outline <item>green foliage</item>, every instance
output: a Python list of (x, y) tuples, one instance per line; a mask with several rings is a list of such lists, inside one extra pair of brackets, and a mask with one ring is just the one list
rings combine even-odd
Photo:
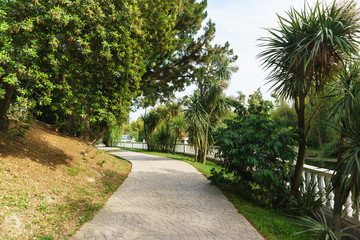
[(85, 203), (85, 211), (84, 215), (79, 217), (79, 224), (77, 225), (82, 225), (83, 223), (88, 222), (96, 211), (100, 210), (100, 208), (104, 205), (101, 203), (97, 203), (93, 204)]
[(105, 181), (104, 180), (104, 184), (106, 189), (105, 188), (105, 193), (107, 194), (116, 190), (118, 188), (113, 184), (109, 182)]
[(38, 240), (56, 240), (51, 236), (42, 236), (44, 237), (39, 237)]
[(344, 148), (345, 157), (338, 165), (336, 169), (336, 174), (334, 175), (332, 180), (334, 185), (340, 187), (341, 197), (342, 201), (345, 201), (351, 190), (354, 197), (354, 202), (358, 202), (359, 198), (360, 190), (360, 174), (359, 170), (360, 162), (360, 104), (359, 106), (360, 94), (357, 98), (356, 104), (351, 108), (348, 115), (343, 116), (344, 124), (343, 128), (339, 128), (339, 131), (346, 136), (347, 140), (346, 144)]
[[(275, 240), (314, 240), (314, 238), (306, 236), (305, 234), (299, 234), (295, 235), (295, 233), (305, 230), (296, 223), (293, 218), (286, 216), (281, 212), (266, 208), (262, 206), (255, 204), (254, 201), (248, 201), (238, 196), (234, 190), (220, 183), (219, 187), (222, 191), (234, 205), (240, 213), (244, 215), (266, 239)], [(186, 156), (179, 154), (167, 153), (151, 152), (141, 149), (137, 149), (123, 148), (127, 150), (139, 152), (176, 159), (188, 162), (195, 167), (208, 178), (215, 172), (220, 173), (228, 176), (228, 173), (224, 174), (224, 169), (219, 165), (209, 161), (205, 164), (195, 162), (193, 157)]]
[(78, 175), (82, 170), (82, 169), (70, 167), (68, 167), (67, 169), (66, 167), (66, 171), (69, 175), (74, 176)]
[(286, 128), (291, 127), (295, 128), (297, 124), (296, 121), (296, 112), (293, 106), (290, 106), (284, 99), (280, 99), (276, 98), (276, 103), (274, 109), (271, 110), (270, 115), (270, 119), (277, 125)]
[(131, 121), (133, 122), (124, 125), (124, 134), (130, 134), (132, 138), (133, 136), (137, 142), (141, 141), (145, 138), (144, 133), (144, 123), (142, 118), (141, 117), (136, 120), (137, 121)]
[(154, 149), (153, 134), (157, 126), (158, 126), (162, 119), (162, 112), (160, 108), (154, 108), (156, 109), (151, 109), (149, 113), (148, 113), (143, 116), (142, 117), (144, 124), (144, 133), (146, 141), (148, 148), (148, 150), (152, 150)]
[[(219, 53), (213, 50), (209, 46), (215, 35), (215, 25), (210, 19), (204, 26), (204, 31), (200, 33), (202, 23), (207, 16), (206, 8), (207, 4), (206, 0), (199, 1), (193, 0), (180, 0), (176, 1), (149, 1), (144, 1), (144, 6), (148, 9), (143, 13), (147, 15), (144, 20), (147, 27), (145, 31), (146, 40), (150, 39), (150, 41), (144, 41), (142, 46), (146, 54), (146, 71), (142, 78), (141, 88), (143, 95), (139, 100), (146, 106), (155, 105), (158, 100), (164, 102), (170, 98), (173, 98), (175, 90), (183, 90), (185, 86), (198, 80), (194, 74), (196, 69), (208, 63), (210, 56), (215, 56)], [(165, 29), (164, 25), (170, 25), (167, 20), (168, 16), (174, 16), (171, 19), (171, 26)], [(225, 44), (222, 48), (228, 48), (229, 44)], [(154, 5), (159, 5), (159, 9), (153, 8)], [(166, 13), (162, 8), (169, 9)], [(164, 15), (159, 14), (159, 10), (164, 13)], [(165, 37), (166, 41), (160, 41)]]
[(339, 151), (339, 141), (332, 141), (334, 142), (325, 143), (323, 149), (323, 154), (325, 157), (334, 158), (338, 157)]
[(308, 182), (302, 181), (298, 195), (296, 197), (292, 196), (290, 197), (289, 202), (289, 209), (292, 214), (296, 215), (315, 216), (315, 211), (319, 209), (322, 205), (322, 201), (320, 197), (319, 196), (319, 191), (316, 191), (316, 189), (317, 183), (313, 181), (315, 180), (313, 178)]
[(273, 105), (269, 102), (261, 99), (257, 102), (251, 101), (247, 110), (241, 105), (235, 110), (236, 114), (234, 118), (225, 121), (227, 128), (220, 128), (215, 136), (217, 140), (216, 144), (219, 148), (220, 157), (224, 159), (225, 166), (228, 172), (232, 172), (241, 178), (240, 185), (241, 189), (247, 190), (247, 193), (255, 199), (271, 205), (275, 205), (286, 196), (288, 190), (286, 184), (292, 175), (292, 162), (295, 158), (295, 154), (291, 147), (295, 142), (297, 135), (295, 130), (290, 128), (285, 131), (268, 119), (269, 111)]
[(121, 138), (123, 133), (123, 127), (120, 125), (111, 125), (106, 131), (103, 137), (103, 141), (106, 146), (115, 146), (119, 143), (121, 142)]
[(355, 2), (351, 1), (341, 4), (332, 3), (328, 6), (324, 3), (317, 1), (313, 7), (307, 4), (304, 5), (304, 9), (300, 11), (292, 8), (287, 12), (285, 17), (278, 15), (279, 27), (275, 29), (269, 29), (270, 37), (262, 38), (260, 46), (266, 48), (258, 55), (263, 61), (264, 68), (271, 70), (268, 79), (272, 86), (275, 93), (284, 98), (293, 100), (297, 115), (297, 127), (300, 129), (299, 134), (299, 147), (296, 168), (291, 187), (291, 194), (296, 195), (299, 188), (307, 143), (312, 125), (312, 119), (318, 114), (318, 110), (323, 106), (324, 102), (322, 102), (316, 107), (315, 111), (310, 114), (310, 118), (305, 118), (306, 100), (307, 96), (319, 94), (323, 91), (325, 85), (330, 79), (330, 75), (339, 70), (346, 57), (352, 57), (352, 55), (358, 55), (358, 34), (360, 30), (360, 20)]
[(153, 141), (154, 148), (156, 151), (167, 152), (171, 151), (173, 148), (174, 144), (176, 144), (176, 137), (171, 129), (170, 125), (168, 123), (164, 123), (156, 129), (156, 131), (153, 136)]
[(316, 212), (316, 217), (318, 220), (308, 217), (299, 217), (298, 220), (298, 224), (306, 230), (296, 233), (299, 234), (304, 234), (304, 233), (310, 236), (314, 237), (319, 240), (339, 240), (338, 236), (343, 237), (347, 237), (347, 239), (357, 239), (356, 237), (350, 234), (345, 232), (345, 231), (350, 228), (345, 228), (340, 231), (341, 232), (336, 233), (332, 231), (332, 225), (327, 222), (326, 217), (323, 211), (322, 209), (320, 212)]
[[(63, 125), (73, 135), (94, 136), (109, 126), (126, 119), (134, 99), (142, 94), (139, 102), (148, 105), (155, 104), (158, 99), (166, 99), (174, 95), (174, 91), (182, 89), (196, 79), (192, 74), (193, 70), (207, 61), (212, 54), (217, 54), (208, 45), (214, 37), (215, 24), (209, 21), (201, 35), (200, 29), (206, 16), (206, 1), (182, 0), (159, 1), (155, 0), (147, 1), (82, 0), (74, 2), (68, 1), (57, 2), (40, 0), (12, 1), (2, 0), (0, 6), (0, 61), (0, 123), (6, 125), (6, 112), (13, 93), (21, 104), (34, 111), (42, 119)], [(229, 44), (227, 44), (222, 48), (228, 51)]]

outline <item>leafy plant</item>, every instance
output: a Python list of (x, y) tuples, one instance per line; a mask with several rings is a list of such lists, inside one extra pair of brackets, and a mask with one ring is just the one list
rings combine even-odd
[(299, 215), (315, 216), (315, 211), (319, 209), (322, 205), (322, 201), (319, 194), (319, 191), (316, 191), (316, 185), (317, 185), (313, 178), (312, 178), (310, 182), (306, 182), (303, 180), (301, 184), (299, 194), (295, 197), (291, 196), (289, 202), (290, 211), (294, 214)]
[(103, 141), (106, 146), (115, 146), (119, 143), (121, 142), (121, 138), (123, 131), (123, 129), (121, 125), (114, 125), (110, 127), (106, 130), (106, 131), (103, 137)]
[(295, 141), (297, 134), (295, 130), (290, 128), (285, 131), (268, 119), (268, 114), (271, 107), (271, 102), (260, 99), (260, 101), (252, 101), (247, 110), (240, 104), (235, 111), (236, 113), (235, 118), (225, 121), (227, 128), (220, 128), (215, 136), (219, 150), (220, 157), (224, 159), (224, 163), (227, 171), (238, 175), (241, 179), (242, 188), (247, 189), (252, 192), (253, 197), (266, 203), (272, 205), (277, 205), (278, 202), (285, 197), (288, 192), (286, 183), (289, 182), (292, 174), (292, 162), (295, 157), (295, 153), (291, 148)]
[(173, 148), (173, 146), (176, 142), (176, 137), (173, 133), (168, 123), (163, 123), (161, 126), (156, 129), (156, 131), (153, 136), (154, 142), (153, 144), (155, 149), (162, 152), (168, 152), (172, 150)]
[(336, 236), (342, 237), (346, 237), (345, 236), (356, 240), (357, 238), (352, 235), (348, 233), (346, 233), (347, 228), (342, 229), (340, 232), (333, 232), (332, 227), (328, 222), (324, 213), (322, 209), (321, 208), (320, 213), (316, 211), (316, 217), (318, 220), (308, 217), (298, 217), (298, 224), (304, 228), (305, 228), (305, 230), (297, 233), (297, 234), (301, 234), (305, 233), (311, 236), (315, 237), (319, 240), (336, 240), (340, 239)]

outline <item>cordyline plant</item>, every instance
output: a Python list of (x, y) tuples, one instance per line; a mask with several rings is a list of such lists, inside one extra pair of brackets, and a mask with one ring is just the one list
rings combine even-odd
[(318, 94), (322, 92), (324, 84), (329, 81), (329, 76), (340, 69), (343, 64), (343, 59), (352, 55), (356, 55), (358, 50), (359, 18), (356, 12), (355, 2), (351, 1), (340, 5), (334, 2), (328, 6), (317, 2), (313, 8), (307, 4), (301, 12), (291, 8), (286, 17), (278, 16), (279, 22), (279, 28), (275, 29), (267, 29), (271, 36), (259, 39), (261, 42), (260, 47), (266, 48), (257, 56), (263, 60), (263, 68), (271, 70), (268, 79), (273, 88), (274, 92), (280, 96), (293, 100), (297, 115), (298, 126), (301, 130), (299, 133), (299, 150), (294, 175), (291, 182), (291, 195), (297, 195), (301, 181), (306, 147), (308, 138), (313, 120), (325, 102), (320, 103), (309, 119), (305, 119), (306, 99), (311, 94)]

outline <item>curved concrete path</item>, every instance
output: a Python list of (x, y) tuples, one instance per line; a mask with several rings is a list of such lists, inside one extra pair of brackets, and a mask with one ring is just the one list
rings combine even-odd
[(210, 185), (209, 181), (192, 166), (184, 162), (156, 156), (124, 151), (111, 153), (132, 162), (132, 170), (127, 179), (109, 199), (106, 205), (95, 215), (94, 219), (82, 226), (80, 230), (73, 236), (71, 240), (117, 240), (121, 239), (130, 240), (198, 240), (202, 239), (213, 240), (264, 240), (261, 236), (243, 216), (238, 212), (217, 187)]

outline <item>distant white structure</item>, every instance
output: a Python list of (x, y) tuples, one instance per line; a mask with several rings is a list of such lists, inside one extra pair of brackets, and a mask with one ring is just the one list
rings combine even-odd
[(183, 137), (181, 141), (183, 144), (188, 144), (188, 142), (189, 138), (187, 137)]
[(123, 136), (122, 134), (121, 141), (122, 142), (130, 142), (131, 140), (131, 135), (129, 134), (124, 134)]

